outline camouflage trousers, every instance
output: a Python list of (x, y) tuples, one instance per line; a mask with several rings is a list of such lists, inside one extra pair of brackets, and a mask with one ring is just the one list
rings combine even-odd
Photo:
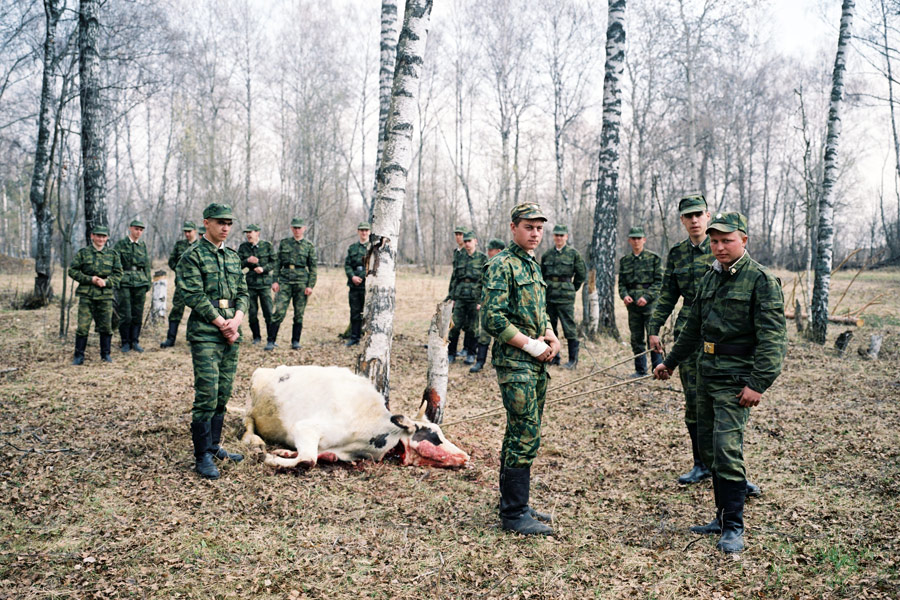
[(258, 310), (261, 308), (264, 320), (267, 325), (272, 321), (273, 303), (269, 286), (264, 288), (248, 288), (249, 296), (249, 300), (248, 317), (250, 326), (255, 329), (259, 327)]
[(364, 310), (366, 291), (365, 290), (365, 281), (357, 286), (351, 285), (348, 289), (348, 294), (350, 313), (350, 324), (359, 323), (360, 328), (364, 318), (363, 314)]
[(303, 318), (308, 297), (304, 292), (307, 285), (296, 283), (281, 284), (275, 300), (275, 313), (273, 317), (273, 323), (280, 324), (285, 318), (288, 307), (293, 300), (294, 313), (293, 316), (293, 323), (298, 325), (302, 324)]
[(739, 376), (705, 377), (698, 374), (697, 405), (698, 444), (702, 460), (721, 479), (732, 481), (742, 481), (746, 479), (746, 472), (743, 455), (743, 443), (744, 431), (750, 415), (750, 408), (740, 406), (736, 395), (745, 387), (744, 378)]
[(698, 368), (697, 363), (700, 353), (699, 348), (678, 366), (679, 375), (685, 399), (685, 407), (684, 420), (686, 425), (690, 426), (696, 424), (698, 420), (697, 415), (697, 400)]
[(548, 318), (551, 327), (558, 338), (562, 339), (557, 328), (557, 319), (561, 324), (565, 339), (570, 340), (577, 340), (577, 332), (574, 309), (574, 303), (564, 303), (556, 304), (548, 302), (546, 306)]
[(190, 345), (193, 366), (195, 395), (192, 410), (192, 420), (197, 421), (208, 421), (215, 415), (221, 415), (225, 413), (227, 403), (230, 398), (237, 366), (239, 353), (239, 342), (231, 345), (223, 342), (201, 342), (193, 341)]
[(550, 377), (545, 367), (541, 366), (537, 369), (527, 367), (522, 369), (496, 368), (502, 399), (507, 416), (507, 422), (501, 450), (501, 460), (503, 466), (514, 468), (528, 468), (533, 462), (539, 449), (541, 437), (541, 423), (547, 387)]
[(171, 323), (178, 323), (182, 320), (184, 311), (186, 307), (181, 291), (180, 287), (176, 285), (174, 295), (173, 293), (172, 307), (167, 320)]
[(649, 324), (652, 313), (653, 303), (649, 303), (643, 307), (638, 307), (634, 305), (627, 306), (628, 322), (630, 333), (630, 341), (633, 354), (644, 353), (647, 349), (648, 339), (647, 328)]
[(112, 297), (102, 298), (89, 298), (82, 295), (78, 301), (76, 337), (88, 337), (92, 320), (95, 324), (95, 329), (98, 334), (111, 334), (113, 330), (112, 325), (113, 303)]
[(123, 287), (118, 289), (116, 293), (117, 301), (117, 308), (120, 327), (127, 327), (141, 325), (143, 320), (144, 306), (146, 297), (149, 287), (145, 286), (139, 287)]
[(477, 308), (478, 302), (473, 300), (458, 300), (454, 302), (452, 317), (453, 325), (451, 329), (451, 335), (458, 335), (461, 330), (470, 336), (479, 337), (481, 332), (479, 314)]

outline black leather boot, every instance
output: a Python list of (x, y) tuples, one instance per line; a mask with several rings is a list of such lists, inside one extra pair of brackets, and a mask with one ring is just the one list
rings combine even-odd
[(703, 535), (716, 535), (720, 534), (722, 530), (721, 519), (721, 504), (718, 479), (714, 474), (712, 478), (714, 497), (716, 508), (716, 516), (708, 524), (691, 526), (689, 531)]
[(459, 331), (455, 332), (456, 333), (451, 332), (448, 339), (448, 359), (450, 364), (453, 364), (456, 358), (457, 354), (457, 348), (459, 337)]
[(476, 373), (480, 372), (483, 368), (486, 361), (487, 354), (488, 348), (488, 344), (478, 344), (477, 351), (477, 359), (474, 365), (470, 368), (469, 373)]
[(236, 453), (231, 453), (220, 446), (221, 438), (224, 422), (224, 415), (214, 415), (210, 421), (210, 445), (209, 452), (216, 458), (223, 460), (228, 459), (234, 462), (239, 462), (243, 460), (243, 455)]
[(301, 346), (299, 341), (302, 333), (302, 323), (298, 324), (293, 324), (292, 329), (291, 348), (294, 350), (300, 350)]
[(759, 497), (763, 494), (761, 488), (757, 485), (747, 480), (746, 497), (752, 497), (754, 498)]
[(464, 362), (467, 365), (472, 365), (476, 362), (477, 354), (478, 342), (474, 335), (469, 336), (467, 333), (466, 340), (468, 345), (466, 349), (467, 353)]
[(746, 480), (734, 481), (718, 479), (722, 516), (722, 533), (716, 548), (726, 553), (740, 553), (744, 548), (743, 534), (744, 530), (743, 512), (747, 485)]
[(563, 366), (567, 369), (575, 369), (577, 365), (578, 360), (579, 348), (580, 346), (578, 340), (575, 339), (571, 340), (567, 340), (568, 350), (568, 362)]
[(500, 512), (502, 528), (525, 535), (553, 535), (553, 529), (535, 519), (528, 504), (530, 489), (530, 467), (519, 468), (503, 467), (500, 474)]
[(258, 321), (250, 321), (249, 326), (252, 336), (252, 344), (255, 345), (261, 343), (261, 337), (260, 326)]
[(280, 323), (273, 323), (271, 324), (267, 324), (267, 343), (265, 347), (264, 346), (264, 351), (273, 351), (276, 345), (277, 335), (280, 327)]
[(131, 329), (131, 349), (142, 354), (144, 350), (139, 344), (139, 338), (141, 330), (141, 324), (139, 323), (132, 326)]
[(350, 334), (345, 346), (350, 347), (359, 344), (361, 336), (361, 322), (352, 322), (351, 327)]
[(132, 348), (131, 347), (131, 342), (130, 337), (131, 329), (130, 325), (121, 325), (120, 323), (119, 329), (121, 344), (120, 348), (123, 353), (130, 352)]
[(636, 378), (641, 377), (647, 375), (647, 368), (646, 353), (640, 356), (635, 358), (634, 361), (635, 372), (631, 376), (631, 378)]
[(173, 347), (175, 343), (179, 326), (179, 322), (175, 322), (169, 321), (166, 339), (159, 344), (161, 348)]
[(112, 333), (108, 334), (100, 334), (99, 338), (100, 348), (100, 352), (101, 360), (105, 362), (109, 363), (113, 362), (111, 358), (111, 347)]
[(694, 463), (693, 467), (689, 472), (679, 476), (678, 483), (684, 485), (697, 483), (713, 476), (700, 457), (698, 442), (698, 432), (696, 423), (687, 424), (688, 431), (690, 436)]
[(191, 432), (194, 449), (195, 465), (195, 469), (200, 476), (209, 479), (218, 479), (220, 475), (213, 461), (213, 457), (210, 453), (211, 425), (211, 421), (192, 421), (191, 426)]
[(71, 365), (82, 365), (84, 361), (84, 355), (88, 339), (88, 336), (76, 336), (75, 341), (75, 347), (73, 359)]

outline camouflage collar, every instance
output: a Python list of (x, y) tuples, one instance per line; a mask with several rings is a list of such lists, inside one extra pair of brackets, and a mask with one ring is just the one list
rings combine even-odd
[(515, 254), (524, 260), (531, 260), (536, 262), (536, 258), (534, 254), (529, 252), (514, 242), (510, 242), (508, 248), (511, 252)]
[(219, 250), (223, 250), (225, 246), (225, 242), (224, 241), (218, 246), (217, 246), (212, 242), (205, 236), (205, 235), (201, 237), (201, 240), (206, 242), (209, 246), (211, 246), (213, 250), (217, 251)]
[[(749, 256), (745, 249), (741, 257), (732, 264), (728, 269), (728, 274), (733, 276), (737, 274), (748, 261), (745, 258), (749, 259)], [(710, 267), (719, 273), (724, 273), (724, 267), (718, 260), (714, 260)]]
[(686, 238), (688, 242), (691, 247), (700, 249), (707, 253), (710, 252), (710, 238), (708, 233), (705, 238), (701, 243), (696, 245), (691, 241), (690, 237)]

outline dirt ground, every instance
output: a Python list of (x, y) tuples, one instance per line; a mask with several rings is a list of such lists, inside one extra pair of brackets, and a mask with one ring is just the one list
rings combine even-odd
[[(713, 517), (710, 483), (681, 488), (674, 479), (691, 466), (678, 383), (645, 382), (563, 401), (547, 408), (542, 448), (533, 470), (532, 505), (553, 513), (558, 535), (545, 539), (526, 539), (500, 531), (497, 514), (498, 455), (504, 419), (496, 417), (445, 428), (446, 436), (472, 455), (469, 467), (455, 471), (372, 463), (277, 472), (251, 460), (224, 465), (221, 480), (204, 482), (193, 473), (189, 431), (193, 375), (183, 325), (175, 348), (160, 350), (165, 325), (145, 329), (143, 354), (113, 352), (113, 365), (99, 362), (97, 338), (92, 332), (84, 367), (70, 366), (75, 323), (65, 341), (58, 338), (59, 305), (35, 312), (12, 311), (9, 304), (30, 288), (30, 268), (6, 260), (0, 272), (0, 599), (77, 598), (900, 598), (900, 378), (895, 367), (900, 339), (900, 271), (879, 271), (860, 275), (837, 312), (858, 308), (881, 293), (843, 359), (835, 355), (833, 339), (847, 327), (832, 325), (824, 349), (799, 340), (790, 320), (791, 344), (783, 374), (752, 414), (745, 448), (751, 476), (765, 491), (746, 508), (748, 550), (736, 559), (715, 551), (715, 539), (693, 535), (686, 528)], [(243, 407), (254, 368), (284, 364), (355, 365), (357, 350), (345, 348), (336, 336), (348, 322), (343, 272), (325, 268), (307, 309), (302, 350), (291, 352), (285, 330), (274, 354), (244, 343), (232, 403)], [(445, 295), (448, 277), (404, 271), (399, 278), (392, 375), (392, 410), (414, 415), (424, 385), (425, 355), (422, 346), (433, 307)], [(475, 376), (462, 364), (452, 365), (447, 422), (500, 406), (496, 377), (490, 367)], [(576, 372), (553, 369), (552, 389), (631, 355), (628, 345), (605, 340), (588, 344)], [(632, 371), (628, 364), (547, 394), (549, 399), (609, 385)], [(872, 332), (886, 335), (880, 359), (871, 363), (856, 354)], [(230, 413), (226, 422), (227, 447), (239, 451), (240, 417)], [(832, 306), (854, 274), (840, 273), (832, 286)], [(625, 310), (616, 315), (624, 338), (628, 339)], [(782, 274), (790, 297), (792, 274)]]

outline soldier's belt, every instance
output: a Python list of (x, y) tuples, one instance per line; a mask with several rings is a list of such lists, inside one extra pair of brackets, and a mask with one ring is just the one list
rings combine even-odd
[(546, 278), (550, 281), (559, 282), (569, 282), (573, 281), (571, 276), (549, 276)]
[(703, 352), (707, 354), (739, 356), (750, 356), (754, 354), (755, 346), (748, 344), (723, 344), (703, 341)]
[(291, 270), (300, 269), (304, 269), (308, 268), (304, 265), (298, 265), (291, 264), (287, 265), (284, 265), (284, 267), (289, 269)]
[(652, 284), (648, 283), (643, 283), (645, 284), (638, 284), (638, 287), (645, 289), (649, 289), (650, 288)]
[(472, 278), (471, 278), (461, 278), (459, 281), (463, 283), (476, 283), (480, 280)]
[(132, 266), (127, 269), (127, 270), (132, 271), (136, 271), (140, 270), (140, 268), (136, 266)]
[(226, 299), (220, 299), (215, 301), (216, 305), (219, 309), (235, 308), (235, 304), (234, 300)]

